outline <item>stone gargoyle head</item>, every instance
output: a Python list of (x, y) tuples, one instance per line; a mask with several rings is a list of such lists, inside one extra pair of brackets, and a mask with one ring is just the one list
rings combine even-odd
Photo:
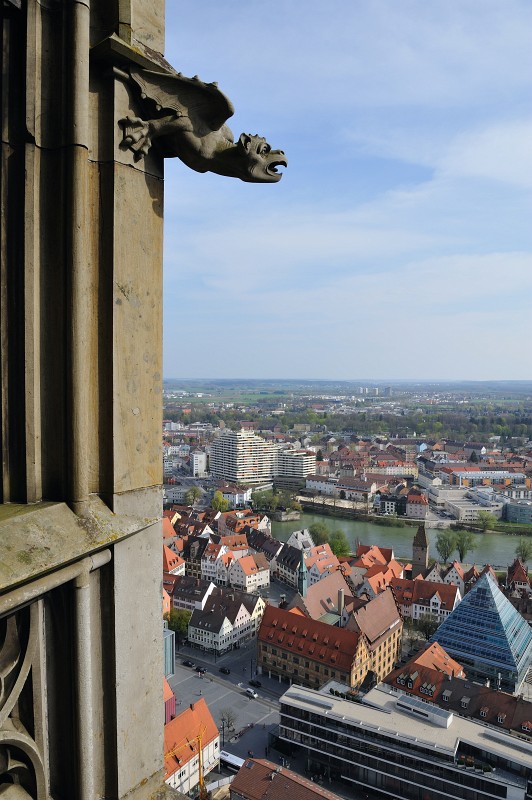
[(241, 163), (241, 172), (239, 176), (241, 180), (252, 182), (278, 182), (283, 174), (276, 169), (280, 166), (287, 167), (287, 160), (282, 150), (272, 150), (266, 139), (261, 136), (241, 133), (237, 145), (238, 158)]

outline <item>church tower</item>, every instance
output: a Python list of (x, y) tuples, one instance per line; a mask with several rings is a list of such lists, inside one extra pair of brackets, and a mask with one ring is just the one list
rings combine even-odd
[(416, 578), (419, 574), (423, 576), (428, 568), (429, 556), (429, 543), (426, 531), (424, 525), (420, 525), (414, 538), (413, 543), (412, 568), (412, 579)]
[(308, 572), (305, 561), (305, 553), (302, 549), (298, 575), (298, 591), (301, 597), (305, 598), (307, 593), (308, 581)]

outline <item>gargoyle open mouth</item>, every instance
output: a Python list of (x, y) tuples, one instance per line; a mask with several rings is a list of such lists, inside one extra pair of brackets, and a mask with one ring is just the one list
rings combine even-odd
[(278, 166), (287, 167), (287, 159), (279, 159), (270, 162), (266, 167), (266, 171), (270, 174), (274, 175), (281, 178), (283, 173), (278, 171)]

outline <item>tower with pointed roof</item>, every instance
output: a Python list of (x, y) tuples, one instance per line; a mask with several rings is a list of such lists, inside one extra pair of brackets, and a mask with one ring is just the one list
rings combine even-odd
[(305, 553), (303, 549), (301, 553), (299, 569), (298, 574), (298, 592), (303, 598), (306, 597), (308, 584), (308, 573), (305, 561)]
[(429, 543), (426, 531), (424, 525), (420, 525), (417, 531), (413, 541), (412, 570), (412, 577), (414, 580), (419, 574), (423, 576), (428, 568), (429, 558)]
[(532, 664), (532, 630), (525, 620), (502, 593), (490, 572), (485, 572), (457, 607), (438, 628), (431, 640), (437, 642), (454, 658), (462, 664), (469, 678), (484, 682), (489, 680), (492, 687), (517, 694)]

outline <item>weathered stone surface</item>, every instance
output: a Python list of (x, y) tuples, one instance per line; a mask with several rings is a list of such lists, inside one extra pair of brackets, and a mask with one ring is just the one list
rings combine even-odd
[[(163, 159), (155, 153), (136, 165), (132, 153), (121, 150), (119, 119), (135, 112), (130, 89), (112, 68), (131, 63), (154, 68), (163, 66), (164, 3), (159, 0), (91, 0), (91, 4), (54, 0), (29, 0), (21, 4), (4, 4), (1, 24), (3, 45), (1, 94), (2, 108), (0, 318), (0, 441), (4, 464), (0, 480), (0, 592), (1, 614), (21, 632), (31, 615), (31, 648), (20, 639), (24, 660), (12, 706), (2, 710), (0, 757), (4, 758), (10, 729), (28, 744), (26, 796), (147, 800), (157, 792), (163, 797), (176, 795), (163, 787), (161, 567), (161, 335)], [(14, 792), (0, 777), (0, 793)], [(12, 659), (15, 678), (19, 663)], [(16, 706), (16, 726), (10, 711)]]

